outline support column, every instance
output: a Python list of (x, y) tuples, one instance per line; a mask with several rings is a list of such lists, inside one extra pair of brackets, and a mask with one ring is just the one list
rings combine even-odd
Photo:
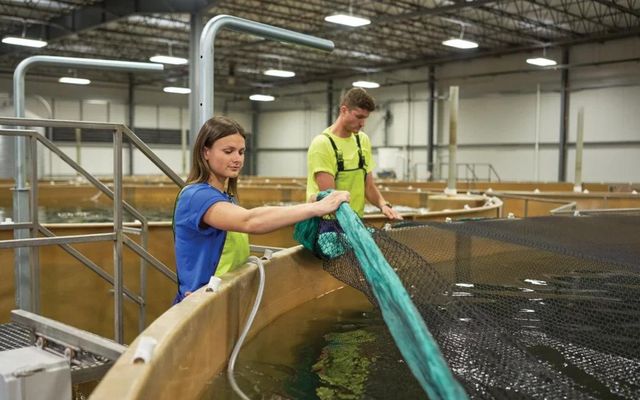
[[(129, 104), (128, 111), (128, 126), (131, 131), (135, 132), (135, 96), (134, 75), (131, 73), (129, 73), (128, 92), (128, 100)], [(134, 173), (134, 152), (133, 143), (130, 141), (128, 141), (128, 175), (132, 176)]]
[(429, 68), (429, 88), (428, 111), (428, 135), (427, 158), (427, 169), (429, 173), (429, 181), (433, 181), (434, 167), (434, 142), (435, 114), (436, 87), (435, 74), (435, 66), (431, 65)]
[(573, 192), (582, 192), (582, 169), (584, 128), (584, 108), (581, 106), (578, 112), (577, 125), (576, 143), (575, 160), (575, 170), (574, 185)]
[(252, 100), (252, 128), (250, 144), (251, 148), (251, 158), (250, 175), (257, 175), (257, 160), (258, 162), (257, 153), (257, 137), (259, 129), (259, 119), (260, 107), (258, 103)]
[(457, 193), (456, 185), (457, 175), (457, 163), (456, 159), (457, 143), (457, 130), (458, 116), (459, 94), (459, 86), (451, 86), (449, 90), (449, 150), (448, 173), (448, 184), (444, 191), (448, 195), (456, 195)]
[(569, 121), (569, 106), (570, 94), (569, 71), (568, 67), (569, 61), (569, 49), (564, 47), (562, 55), (562, 62), (563, 68), (561, 74), (560, 122), (559, 153), (558, 181), (562, 182), (566, 181), (566, 169), (567, 147), (567, 141)]
[(331, 126), (333, 123), (333, 109), (334, 105), (333, 96), (333, 80), (329, 80), (327, 84), (327, 122), (326, 126)]

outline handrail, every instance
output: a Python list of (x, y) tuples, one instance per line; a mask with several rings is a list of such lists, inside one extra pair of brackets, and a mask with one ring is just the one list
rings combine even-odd
[[(141, 213), (122, 199), (122, 139), (126, 136), (137, 148), (180, 188), (186, 184), (176, 173), (154, 154), (152, 150), (143, 142), (125, 125), (110, 123), (17, 118), (0, 118), (0, 125), (27, 127), (62, 127), (100, 129), (112, 130), (114, 141), (114, 181), (112, 190), (92, 175), (64, 153), (51, 141), (33, 130), (0, 129), (0, 135), (26, 137), (30, 139), (31, 149), (32, 181), (30, 197), (31, 210), (37, 208), (37, 156), (36, 147), (39, 142), (56, 154), (102, 192), (114, 201), (114, 232), (106, 234), (67, 236), (56, 236), (38, 223), (36, 214), (32, 217), (32, 221), (19, 221), (15, 223), (3, 224), (1, 229), (21, 227), (32, 229), (32, 238), (19, 238), (14, 240), (0, 241), (0, 248), (20, 248), (47, 245), (58, 245), (88, 268), (113, 285), (115, 294), (114, 305), (114, 320), (115, 340), (122, 343), (124, 339), (122, 297), (127, 296), (139, 305), (139, 329), (144, 328), (146, 288), (146, 262), (168, 278), (177, 281), (175, 273), (149, 253), (146, 248), (147, 244), (148, 221)], [(68, 244), (97, 240), (114, 241), (114, 274), (113, 278)], [(123, 285), (122, 252), (126, 246), (141, 257), (141, 280), (140, 297), (134, 294)], [(123, 225), (123, 210), (127, 211), (141, 222), (142, 246), (127, 237), (128, 228)], [(17, 285), (33, 285), (34, 281), (28, 282), (18, 281)], [(38, 232), (45, 234), (46, 238), (36, 237)], [(37, 288), (33, 293), (39, 293)]]
[[(488, 166), (490, 170), (490, 172), (492, 172), (494, 173), (496, 177), (498, 182), (502, 181), (501, 180), (501, 179), (497, 172), (491, 163), (489, 163)], [(489, 181), (491, 181), (490, 176), (489, 174)]]
[[(464, 167), (466, 171), (468, 171), (472, 176), (471, 180), (468, 178), (468, 174), (465, 174), (467, 182), (476, 182), (480, 180), (476, 171), (477, 169), (476, 167), (482, 166), (487, 168), (487, 181), (491, 183), (491, 179), (494, 175), (498, 182), (502, 181), (494, 166), (490, 163), (456, 163), (456, 176), (459, 177), (460, 176), (457, 171), (460, 167)], [(442, 179), (442, 172), (445, 166), (449, 166), (449, 162), (439, 162), (439, 179)]]
[[(175, 183), (182, 188), (185, 184), (184, 180), (179, 176), (175, 172), (153, 153), (151, 149), (124, 124), (89, 121), (57, 120), (53, 119), (36, 119), (8, 117), (0, 117), (0, 125), (32, 127), (48, 127), (71, 128), (116, 130), (121, 128), (124, 134), (131, 140), (142, 153), (146, 156), (166, 175)], [(22, 130), (10, 130), (20, 132)]]
[(575, 212), (577, 203), (574, 201), (549, 211), (553, 215), (560, 213), (570, 212), (571, 213)]
[[(13, 96), (14, 116), (19, 117), (25, 117), (25, 77), (29, 69), (33, 66), (42, 64), (64, 66), (79, 68), (90, 68), (127, 71), (163, 71), (165, 66), (155, 63), (147, 63), (131, 61), (68, 57), (44, 55), (35, 55), (23, 59), (16, 67), (13, 74)], [(35, 294), (39, 289), (39, 283), (38, 279), (39, 271), (38, 253), (32, 248), (28, 253), (19, 247), (15, 252), (15, 258), (16, 282), (22, 281), (31, 281), (33, 285), (16, 285), (16, 295), (18, 306), (31, 311), (39, 312), (39, 298)], [(19, 223), (31, 219), (34, 223), (37, 222), (37, 215), (29, 215), (29, 210), (34, 210), (35, 203), (28, 204), (26, 183), (27, 179), (27, 159), (26, 144), (24, 138), (18, 136), (15, 141), (15, 186), (13, 195), (14, 201), (14, 220)], [(14, 229), (14, 237), (23, 238), (38, 235), (35, 223), (30, 233), (25, 230), (18, 228)], [(31, 169), (31, 179), (37, 179), (37, 170)], [(37, 191), (37, 185), (32, 188), (32, 192)], [(36, 151), (36, 146), (32, 146), (32, 151)], [(34, 160), (35, 154), (31, 154), (31, 159)], [(30, 165), (35, 166), (36, 162), (32, 161)], [(32, 201), (36, 196), (31, 196)]]
[(585, 209), (579, 210), (575, 209), (571, 210), (562, 209), (555, 209), (551, 211), (552, 215), (576, 215), (576, 213), (579, 215), (587, 215), (610, 214), (640, 214), (640, 208), (611, 208), (607, 209)]

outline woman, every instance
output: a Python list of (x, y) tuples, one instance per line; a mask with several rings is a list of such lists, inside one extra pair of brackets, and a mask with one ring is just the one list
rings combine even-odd
[(174, 303), (180, 302), (184, 297), (208, 283), (213, 274), (220, 275), (244, 263), (249, 255), (248, 233), (266, 233), (315, 216), (321, 216), (335, 211), (341, 203), (350, 201), (349, 192), (335, 191), (321, 201), (284, 207), (262, 207), (247, 209), (240, 207), (235, 200), (237, 193), (237, 179), (244, 163), (245, 147), (245, 134), (243, 128), (234, 120), (224, 117), (214, 117), (207, 121), (200, 130), (193, 148), (192, 169), (187, 180), (188, 185), (181, 191), (176, 202), (174, 217), (175, 248), (179, 288)]

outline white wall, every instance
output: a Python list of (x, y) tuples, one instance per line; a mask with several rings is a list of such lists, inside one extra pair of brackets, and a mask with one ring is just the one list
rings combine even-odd
[[(561, 69), (542, 70), (528, 65), (523, 60), (532, 54), (517, 54), (506, 56), (453, 63), (436, 68), (437, 85), (436, 122), (436, 163), (446, 163), (448, 158), (448, 88), (452, 85), (460, 86), (457, 163), (491, 163), (503, 180), (527, 180), (554, 181), (558, 179), (559, 159)], [(583, 181), (640, 182), (640, 77), (637, 62), (604, 64), (594, 67), (577, 67), (569, 70), (570, 85), (567, 166), (567, 179), (573, 180), (575, 131), (578, 108), (585, 107), (585, 140)], [(410, 178), (425, 177), (427, 154), (428, 95), (427, 70), (423, 68), (369, 77), (388, 85), (370, 91), (380, 106), (379, 111), (372, 113), (364, 129), (371, 138), (374, 148), (385, 145), (384, 111), (390, 110), (393, 118), (387, 130), (386, 145), (401, 148), (403, 167), (401, 173)], [(266, 116), (283, 105), (266, 105), (260, 117), (261, 146), (289, 148), (298, 147), (298, 154), (305, 151), (299, 140), (320, 133), (326, 126), (326, 94), (298, 95), (299, 104), (311, 104), (312, 109), (302, 109)], [(570, 50), (570, 63), (574, 65), (640, 57), (640, 39), (633, 38), (602, 44), (577, 46)], [(258, 172), (265, 175), (306, 176), (305, 164), (294, 150), (286, 153), (259, 152)], [(347, 87), (351, 80), (334, 81), (334, 88)], [(562, 57), (559, 51), (550, 50), (547, 55), (558, 60)], [(479, 177), (487, 176), (487, 169), (477, 165)], [(609, 146), (596, 146), (592, 142), (610, 142)], [(295, 103), (295, 99), (288, 97), (279, 102)], [(417, 82), (410, 85), (401, 82), (407, 80)], [(538, 89), (540, 93), (539, 111), (537, 99)], [(442, 178), (446, 179), (446, 165)], [(325, 113), (317, 118), (310, 116)], [(540, 147), (535, 151), (536, 140)]]
[[(460, 103), (457, 163), (492, 163), (503, 180), (527, 180), (556, 181), (558, 176), (558, 154), (561, 76), (561, 69), (540, 69), (526, 65), (524, 59), (538, 52), (525, 53), (457, 62), (436, 67), (437, 86), (435, 124), (435, 164), (446, 163), (448, 158), (448, 88), (452, 85), (460, 86)], [(567, 166), (567, 179), (573, 179), (575, 130), (578, 108), (585, 109), (585, 140), (583, 181), (638, 182), (640, 178), (640, 73), (637, 62), (605, 63), (616, 60), (640, 58), (640, 37), (599, 44), (575, 46), (570, 50), (570, 85)], [(327, 125), (326, 83), (317, 82), (304, 85), (276, 88), (278, 102), (260, 104), (257, 130), (252, 127), (252, 106), (248, 100), (228, 101), (228, 114), (257, 136), (257, 174), (265, 176), (306, 176), (306, 147)], [(408, 178), (426, 177), (428, 121), (428, 68), (418, 68), (334, 80), (334, 103), (338, 102), (340, 89), (349, 87), (352, 80), (366, 78), (383, 82), (382, 88), (370, 90), (380, 108), (370, 116), (365, 127), (375, 149), (386, 145), (400, 148), (398, 174)], [(51, 107), (55, 118), (128, 123), (127, 87), (79, 88), (40, 80), (27, 80), (27, 109), (37, 115), (47, 118)], [(140, 128), (165, 128), (185, 130), (190, 123), (186, 96), (164, 94), (157, 89), (137, 88), (136, 92), (135, 125)], [(81, 160), (92, 160), (86, 167), (95, 173), (107, 173), (112, 157), (110, 147), (82, 143)], [(180, 145), (155, 147), (162, 160), (181, 174), (187, 174), (189, 154), (185, 154)], [(152, 174), (157, 169), (136, 151), (132, 159), (136, 174)], [(45, 170), (56, 175), (71, 173), (69, 169), (52, 160), (44, 160)], [(0, 78), (0, 106), (9, 104), (10, 80)], [(552, 49), (546, 54), (558, 60), (562, 57), (558, 50)], [(69, 144), (64, 148), (75, 159), (75, 146)], [(540, 91), (539, 119), (536, 116), (538, 87)], [(387, 125), (384, 120), (386, 109), (393, 117)], [(486, 174), (478, 165), (478, 175)], [(536, 136), (540, 147), (535, 153)], [(594, 62), (601, 63), (596, 66), (583, 66)]]

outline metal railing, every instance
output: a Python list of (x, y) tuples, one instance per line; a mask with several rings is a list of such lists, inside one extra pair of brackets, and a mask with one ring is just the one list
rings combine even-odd
[(549, 210), (549, 213), (553, 214), (557, 210), (575, 210), (576, 202), (569, 202), (566, 200), (558, 199), (554, 199), (535, 197), (525, 195), (521, 195), (501, 192), (494, 193), (494, 195), (498, 196), (502, 199), (521, 200), (523, 203), (523, 213), (522, 217), (529, 217), (529, 204), (532, 203), (560, 204), (562, 206)]
[[(456, 175), (458, 181), (475, 182), (482, 181), (493, 182), (491, 181), (499, 182), (502, 180), (496, 170), (491, 163), (456, 163)], [(444, 179), (443, 172), (448, 170), (449, 162), (440, 162), (438, 165), (438, 170), (433, 172), (435, 177), (436, 175), (438, 180)], [(462, 169), (462, 175), (461, 172), (461, 167)]]
[[(63, 152), (51, 141), (34, 130), (18, 129), (0, 129), (0, 135), (16, 137), (23, 137), (28, 139), (30, 173), (29, 206), (31, 210), (31, 222), (7, 223), (0, 225), (0, 229), (29, 229), (31, 237), (11, 240), (0, 241), (0, 248), (30, 248), (32, 262), (30, 266), (32, 279), (26, 279), (16, 270), (16, 285), (30, 287), (27, 291), (39, 295), (37, 246), (59, 245), (68, 253), (99, 276), (114, 286), (114, 339), (121, 344), (124, 339), (123, 316), (123, 296), (127, 296), (139, 306), (139, 330), (143, 330), (145, 323), (146, 283), (147, 263), (152, 266), (172, 281), (177, 282), (176, 274), (147, 251), (148, 239), (148, 219), (123, 199), (123, 168), (122, 164), (123, 138), (127, 139), (181, 189), (186, 183), (125, 125), (108, 123), (38, 119), (10, 118), (0, 118), (0, 126), (33, 127), (55, 127), (112, 130), (114, 147), (114, 168), (113, 191)], [(38, 202), (37, 147), (38, 142), (54, 153), (113, 201), (113, 232), (107, 233), (64, 236), (56, 236), (48, 229), (39, 223), (36, 210)], [(113, 277), (69, 244), (76, 243), (98, 242), (111, 241), (114, 247), (114, 273)], [(123, 286), (123, 250), (125, 246), (141, 257), (139, 295)], [(123, 217), (124, 209), (140, 222), (140, 228), (124, 226)], [(126, 233), (141, 234), (140, 245), (128, 237)], [(39, 233), (47, 237), (38, 237)]]
[(631, 214), (636, 215), (640, 214), (640, 208), (619, 208), (597, 209), (580, 209), (580, 210), (575, 207), (575, 203), (572, 203), (573, 207), (560, 207), (551, 211), (551, 215), (572, 215), (576, 216), (585, 215), (593, 215), (616, 214)]

